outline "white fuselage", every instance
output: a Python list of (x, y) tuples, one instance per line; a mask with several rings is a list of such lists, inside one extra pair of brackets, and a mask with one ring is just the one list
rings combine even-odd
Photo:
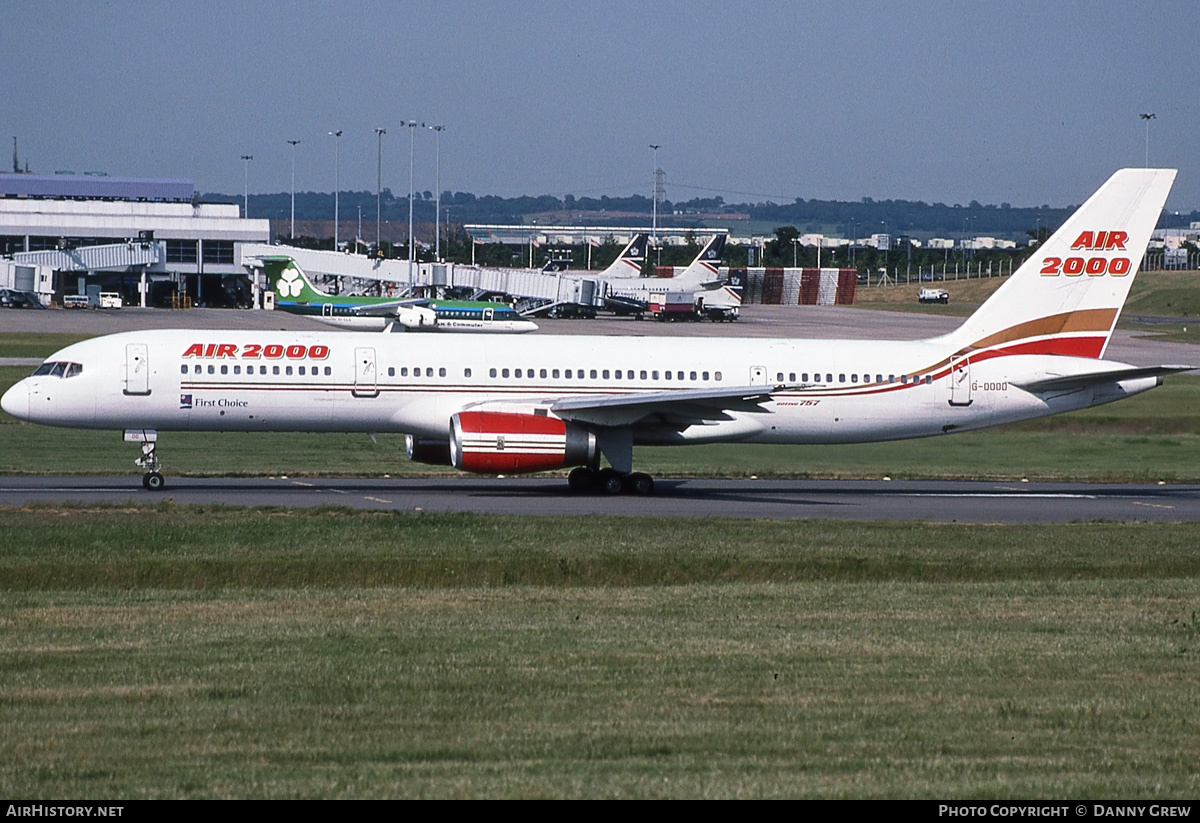
[(986, 427), (1096, 405), (1149, 389), (1159, 382), (1155, 377), (1119, 381), (1104, 389), (1084, 388), (1049, 396), (1032, 394), (1013, 386), (1013, 379), (1095, 368), (1096, 360), (1048, 355), (1014, 355), (954, 366), (943, 338), (909, 342), (657, 337), (517, 336), (500, 339), (458, 334), (432, 336), (345, 332), (277, 332), (168, 330), (127, 332), (86, 341), (64, 348), (49, 360), (80, 364), (74, 376), (32, 376), (19, 383), (3, 397), (4, 409), (17, 417), (45, 424), (82, 428), (217, 431), (335, 431), (398, 432), (445, 439), (452, 414), (479, 404), (530, 414), (560, 398), (772, 385), (771, 397), (754, 411), (734, 411), (684, 427), (655, 427), (652, 420), (634, 428), (634, 442), (670, 444), (736, 441), (768, 443), (849, 443), (920, 437)]

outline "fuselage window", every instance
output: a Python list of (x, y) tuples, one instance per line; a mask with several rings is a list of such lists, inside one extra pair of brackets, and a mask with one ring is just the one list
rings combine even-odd
[(299, 366), (298, 369), (298, 373), (301, 375), (305, 375), (306, 371), (306, 367), (304, 366)]
[(716, 381), (721, 381), (722, 379), (722, 373), (718, 371), (717, 373), (716, 371), (714, 376)]
[(926, 385), (931, 385), (932, 383), (932, 376), (930, 375), (926, 375), (924, 381)]
[(240, 365), (235, 365), (233, 368), (233, 372), (235, 375), (241, 373), (241, 369)]
[(659, 377), (659, 373), (656, 369), (651, 372), (652, 378), (650, 379), (658, 381)]
[(566, 379), (571, 379), (572, 377), (572, 370), (570, 369), (566, 369), (564, 373)]
[(193, 373), (197, 374), (201, 373), (202, 369), (202, 367), (198, 364), (193, 367)]
[(432, 377), (433, 375), (433, 368), (431, 367), (426, 367), (425, 374), (426, 377)]
[(185, 364), (181, 366), (181, 374), (187, 374), (188, 372), (188, 368), (186, 364)]
[(508, 378), (510, 375), (510, 370), (507, 368), (503, 368), (501, 374), (503, 378)]
[(805, 383), (809, 382), (809, 378), (808, 373), (802, 373), (801, 378), (801, 382)]
[(641, 370), (640, 373), (640, 379), (642, 380), (646, 380), (647, 378), (647, 374), (646, 370)]
[(223, 364), (220, 368), (220, 372), (223, 376), (228, 374), (228, 366)]
[(784, 378), (783, 373), (781, 372), (777, 374), (777, 382), (783, 382)]
[(857, 383), (858, 381), (858, 375), (856, 374), (852, 374), (851, 377), (851, 382), (853, 383)]
[(597, 377), (597, 372), (595, 369), (591, 369), (593, 370), (590, 370), (590, 375), (591, 379), (596, 379)]
[(888, 377), (888, 382), (889, 384), (893, 384), (896, 382), (896, 378), (894, 374), (889, 374)]
[(400, 372), (401, 376), (403, 377), (407, 377), (408, 375), (408, 367), (401, 367)]
[(324, 373), (327, 377), (331, 375), (331, 367), (329, 366), (325, 366), (324, 369)]
[(265, 365), (260, 365), (259, 368), (259, 374), (262, 375), (266, 375), (268, 371), (267, 366)]
[(789, 382), (794, 383), (796, 382), (796, 374), (794, 373), (789, 373)]
[(702, 373), (702, 378), (704, 381), (708, 381), (710, 377), (709, 372), (705, 371), (703, 372)]
[(494, 379), (497, 375), (497, 370), (494, 368), (490, 368), (489, 371), (489, 376)]
[(907, 385), (908, 379), (907, 380), (907, 375), (901, 375), (900, 380), (901, 384), (903, 385)]
[(443, 367), (439, 367), (438, 374), (439, 377), (445, 377), (446, 375), (446, 369)]
[(395, 375), (395, 367), (389, 367), (388, 370), (388, 376), (390, 377), (394, 377)]
[(672, 372), (670, 371), (665, 371), (664, 374), (664, 379), (667, 380), (671, 380), (672, 378)]
[(826, 376), (826, 383), (832, 383), (833, 381), (833, 376), (831, 373), (827, 373)]
[(552, 376), (554, 379), (558, 379), (560, 377), (560, 373), (559, 369), (553, 369), (552, 372)]
[(543, 369), (540, 370), (539, 375), (541, 378), (545, 378), (549, 375), (548, 374), (547, 370), (543, 368)]
[(293, 374), (293, 367), (289, 365), (285, 367), (285, 374), (289, 376)]
[(607, 370), (603, 370), (602, 376), (605, 380), (609, 379), (609, 370), (605, 369)]
[(276, 365), (272, 369), (273, 375), (279, 375), (280, 373), (280, 367)]
[(844, 374), (839, 374), (839, 383), (845, 383), (846, 381), (846, 375)]
[(518, 379), (522, 377), (522, 369), (519, 368), (514, 370), (514, 377)]
[(207, 370), (208, 374), (215, 374), (215, 367), (212, 365), (208, 365)]
[(469, 367), (464, 369), (464, 377), (469, 379), (472, 375), (472, 371)]
[(690, 380), (695, 381), (697, 378), (697, 372), (691, 370), (690, 375)]
[(878, 383), (882, 383), (883, 379), (882, 375), (878, 374), (876, 376), (875, 382)]
[(683, 380), (684, 378), (684, 372), (682, 371), (678, 371), (677, 374), (677, 379), (679, 380)]

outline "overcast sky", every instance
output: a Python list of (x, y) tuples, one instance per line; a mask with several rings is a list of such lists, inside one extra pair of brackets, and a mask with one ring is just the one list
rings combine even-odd
[(297, 190), (333, 191), (335, 168), (334, 130), (340, 129), (341, 188), (375, 190), (377, 127), (383, 127), (383, 186), (408, 192), (410, 136), (415, 139), (415, 188), (435, 189), (435, 132), (404, 130), (404, 119), (441, 124), (441, 188), (491, 194), (650, 195), (654, 143), (669, 200), (721, 194), (728, 202), (871, 198), (1061, 206), (1081, 202), (1118, 167), (1144, 165), (1149, 112), (1149, 164), (1181, 169), (1167, 208), (1200, 208), (1200, 73), (1195, 42), (1200, 33), (1200, 3), (1188, 0), (1148, 2), (737, 2), (710, 0), (639, 2), (460, 2), (456, 0), (393, 2), (175, 2), (6, 0), (0, 37), (2, 135), (18, 137), (21, 161), (38, 173), (102, 171), (112, 175), (192, 179), (201, 192), (241, 193), (247, 153), (251, 193), (290, 190), (290, 138), (303, 141), (295, 149)]

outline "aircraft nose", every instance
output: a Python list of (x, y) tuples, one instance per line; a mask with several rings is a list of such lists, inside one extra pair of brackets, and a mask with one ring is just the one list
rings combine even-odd
[(13, 386), (0, 397), (0, 407), (5, 412), (14, 417), (27, 420), (29, 416), (30, 391), (24, 379)]

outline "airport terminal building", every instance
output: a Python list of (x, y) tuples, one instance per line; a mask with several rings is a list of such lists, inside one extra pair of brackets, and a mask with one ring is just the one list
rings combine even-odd
[(238, 204), (198, 203), (193, 183), (189, 180), (132, 178), (66, 174), (45, 175), (0, 173), (0, 288), (37, 292), (43, 303), (87, 292), (88, 287), (119, 292), (127, 305), (167, 305), (184, 301), (197, 305), (248, 305), (253, 301), (241, 262), (240, 244), (268, 242), (270, 235), (269, 220), (242, 219)]

